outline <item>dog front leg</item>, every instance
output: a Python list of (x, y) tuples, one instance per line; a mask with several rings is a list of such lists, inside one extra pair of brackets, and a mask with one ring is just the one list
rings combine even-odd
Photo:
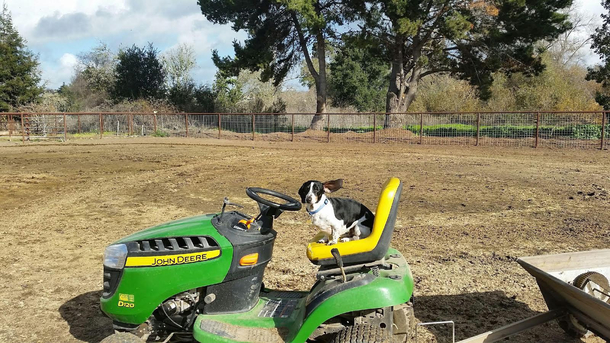
[(327, 243), (329, 241), (329, 237), (328, 233), (324, 232), (324, 234), (318, 241), (318, 243)]
[(333, 245), (338, 243), (340, 237), (339, 230), (333, 228), (332, 231), (332, 240), (328, 242), (328, 245)]

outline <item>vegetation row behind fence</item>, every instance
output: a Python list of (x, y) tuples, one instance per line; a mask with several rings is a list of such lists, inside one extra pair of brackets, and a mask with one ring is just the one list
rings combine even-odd
[(324, 114), (324, 127), (320, 130), (309, 130), (314, 113), (279, 114), (263, 113), (234, 114), (230, 113), (64, 113), (0, 113), (0, 139), (20, 139), (24, 142), (56, 139), (63, 140), (83, 138), (100, 138), (116, 136), (197, 137), (207, 138), (279, 141), (353, 142), (386, 143), (395, 142), (423, 144), (482, 145), (509, 146), (543, 146), (607, 148), (610, 131), (610, 112), (481, 112), (477, 113), (411, 113), (393, 114), (391, 118), (379, 113), (336, 113)]

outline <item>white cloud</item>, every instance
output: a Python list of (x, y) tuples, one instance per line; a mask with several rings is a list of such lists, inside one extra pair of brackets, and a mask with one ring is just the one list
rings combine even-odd
[(55, 89), (59, 87), (64, 83), (69, 83), (74, 74), (75, 67), (78, 62), (77, 56), (69, 53), (65, 53), (57, 60), (49, 62), (42, 62), (41, 66), (43, 70), (43, 81), (45, 82), (45, 86), (49, 88)]

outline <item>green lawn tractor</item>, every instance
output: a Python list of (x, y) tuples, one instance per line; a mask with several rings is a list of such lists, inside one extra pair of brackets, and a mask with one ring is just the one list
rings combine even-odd
[(411, 342), (415, 328), (412, 306), (413, 279), (409, 267), (401, 253), (388, 247), (394, 228), (402, 185), (398, 179), (390, 178), (382, 189), (371, 234), (363, 239), (330, 245), (319, 243), (314, 239), (307, 245), (307, 257), (318, 266), (317, 280), (308, 292), (267, 289), (262, 283), (265, 267), (271, 259), (276, 235), (273, 224), (283, 211), (297, 211), (302, 207), (300, 202), (288, 196), (268, 189), (248, 188), (246, 194), (258, 203), (261, 212), (254, 218), (237, 211), (226, 211), (227, 198), (220, 213), (193, 217), (170, 222), (135, 233), (108, 246), (104, 256), (104, 276), (101, 309), (114, 323), (115, 334), (103, 339), (103, 343), (158, 341), (168, 342), (195, 341), (204, 343), (227, 342), (348, 342), (352, 343)]

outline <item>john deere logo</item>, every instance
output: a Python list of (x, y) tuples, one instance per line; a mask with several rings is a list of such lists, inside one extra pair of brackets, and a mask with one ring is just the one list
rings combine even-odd
[(128, 267), (149, 267), (164, 266), (186, 264), (207, 261), (220, 256), (220, 250), (212, 250), (212, 251), (184, 254), (157, 256), (142, 256), (128, 257), (125, 266)]

